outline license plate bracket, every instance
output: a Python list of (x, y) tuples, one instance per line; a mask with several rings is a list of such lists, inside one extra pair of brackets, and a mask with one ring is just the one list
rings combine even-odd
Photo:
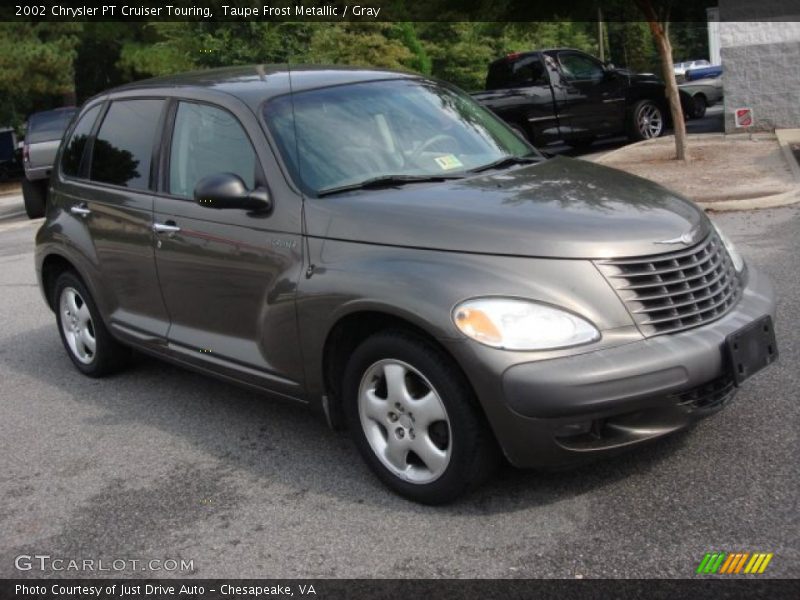
[(747, 379), (776, 360), (778, 356), (778, 350), (771, 317), (767, 315), (727, 336), (725, 346), (735, 383), (738, 386)]

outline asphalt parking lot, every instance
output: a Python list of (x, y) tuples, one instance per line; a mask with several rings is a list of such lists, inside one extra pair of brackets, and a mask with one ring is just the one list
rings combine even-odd
[[(414, 505), (391, 494), (373, 478), (346, 437), (329, 431), (323, 422), (301, 409), (143, 357), (128, 371), (107, 380), (86, 379), (74, 369), (61, 346), (53, 316), (40, 298), (33, 267), (33, 237), (38, 224), (18, 217), (0, 221), (0, 519), (0, 577), (59, 576), (54, 571), (16, 571), (16, 556), (42, 554), (68, 559), (181, 559), (194, 561), (191, 572), (139, 572), (128, 569), (114, 574), (131, 576), (264, 577), (691, 577), (706, 551), (774, 552), (766, 577), (800, 577), (800, 480), (798, 430), (800, 423), (800, 336), (795, 326), (800, 318), (800, 207), (715, 215), (751, 262), (770, 274), (779, 292), (778, 335), (782, 355), (780, 363), (746, 383), (730, 407), (693, 429), (617, 459), (566, 472), (542, 473), (504, 469), (493, 482), (454, 505), (435, 508)], [(69, 573), (70, 578), (98, 573)]]

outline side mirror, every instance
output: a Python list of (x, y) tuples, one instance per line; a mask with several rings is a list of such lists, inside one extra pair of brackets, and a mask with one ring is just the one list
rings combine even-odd
[(201, 206), (218, 209), (243, 209), (251, 212), (264, 213), (272, 210), (272, 202), (267, 191), (263, 187), (248, 191), (243, 181), (238, 175), (226, 172), (207, 176), (199, 180), (194, 190), (194, 199)]

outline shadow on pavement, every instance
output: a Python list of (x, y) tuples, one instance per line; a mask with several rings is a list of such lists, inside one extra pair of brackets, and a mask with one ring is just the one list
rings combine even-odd
[[(0, 356), (6, 367), (61, 390), (77, 402), (106, 412), (81, 420), (88, 429), (118, 426), (150, 427), (187, 442), (226, 465), (219, 476), (238, 470), (262, 481), (265, 488), (280, 482), (285, 502), (296, 500), (311, 491), (353, 502), (379, 505), (403, 512), (440, 511), (461, 515), (506, 513), (558, 502), (605, 487), (629, 476), (655, 469), (683, 443), (684, 436), (679, 434), (624, 455), (576, 469), (556, 472), (520, 471), (507, 465), (487, 484), (451, 506), (432, 508), (420, 506), (393, 495), (374, 478), (345, 434), (330, 431), (324, 421), (303, 406), (287, 403), (138, 354), (130, 369), (104, 380), (86, 378), (75, 370), (57, 339), (54, 323), (7, 339), (5, 344), (18, 350)], [(265, 498), (271, 504), (281, 499)]]

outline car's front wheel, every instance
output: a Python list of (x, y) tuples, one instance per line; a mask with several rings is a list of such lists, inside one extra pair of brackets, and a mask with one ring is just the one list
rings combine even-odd
[(633, 140), (638, 141), (656, 138), (662, 135), (665, 129), (665, 119), (663, 110), (654, 102), (650, 100), (641, 100), (632, 107), (629, 114), (629, 137)]
[(31, 219), (39, 218), (45, 216), (47, 190), (48, 180), (29, 181), (25, 176), (22, 180), (22, 189), (24, 205), (27, 216)]
[(416, 336), (400, 331), (375, 334), (357, 348), (347, 366), (344, 379), (345, 407), (349, 428), (360, 453), (371, 468), (386, 485), (407, 498), (429, 504), (438, 504), (451, 501), (490, 476), (498, 456), (496, 445), (464, 377), (450, 359), (439, 348)]
[(124, 366), (130, 354), (129, 349), (119, 343), (110, 335), (88, 290), (84, 284), (74, 273), (68, 271), (59, 275), (54, 288), (54, 306), (56, 310), (58, 328), (64, 347), (75, 366), (84, 374), (93, 377), (99, 377), (115, 371)]

